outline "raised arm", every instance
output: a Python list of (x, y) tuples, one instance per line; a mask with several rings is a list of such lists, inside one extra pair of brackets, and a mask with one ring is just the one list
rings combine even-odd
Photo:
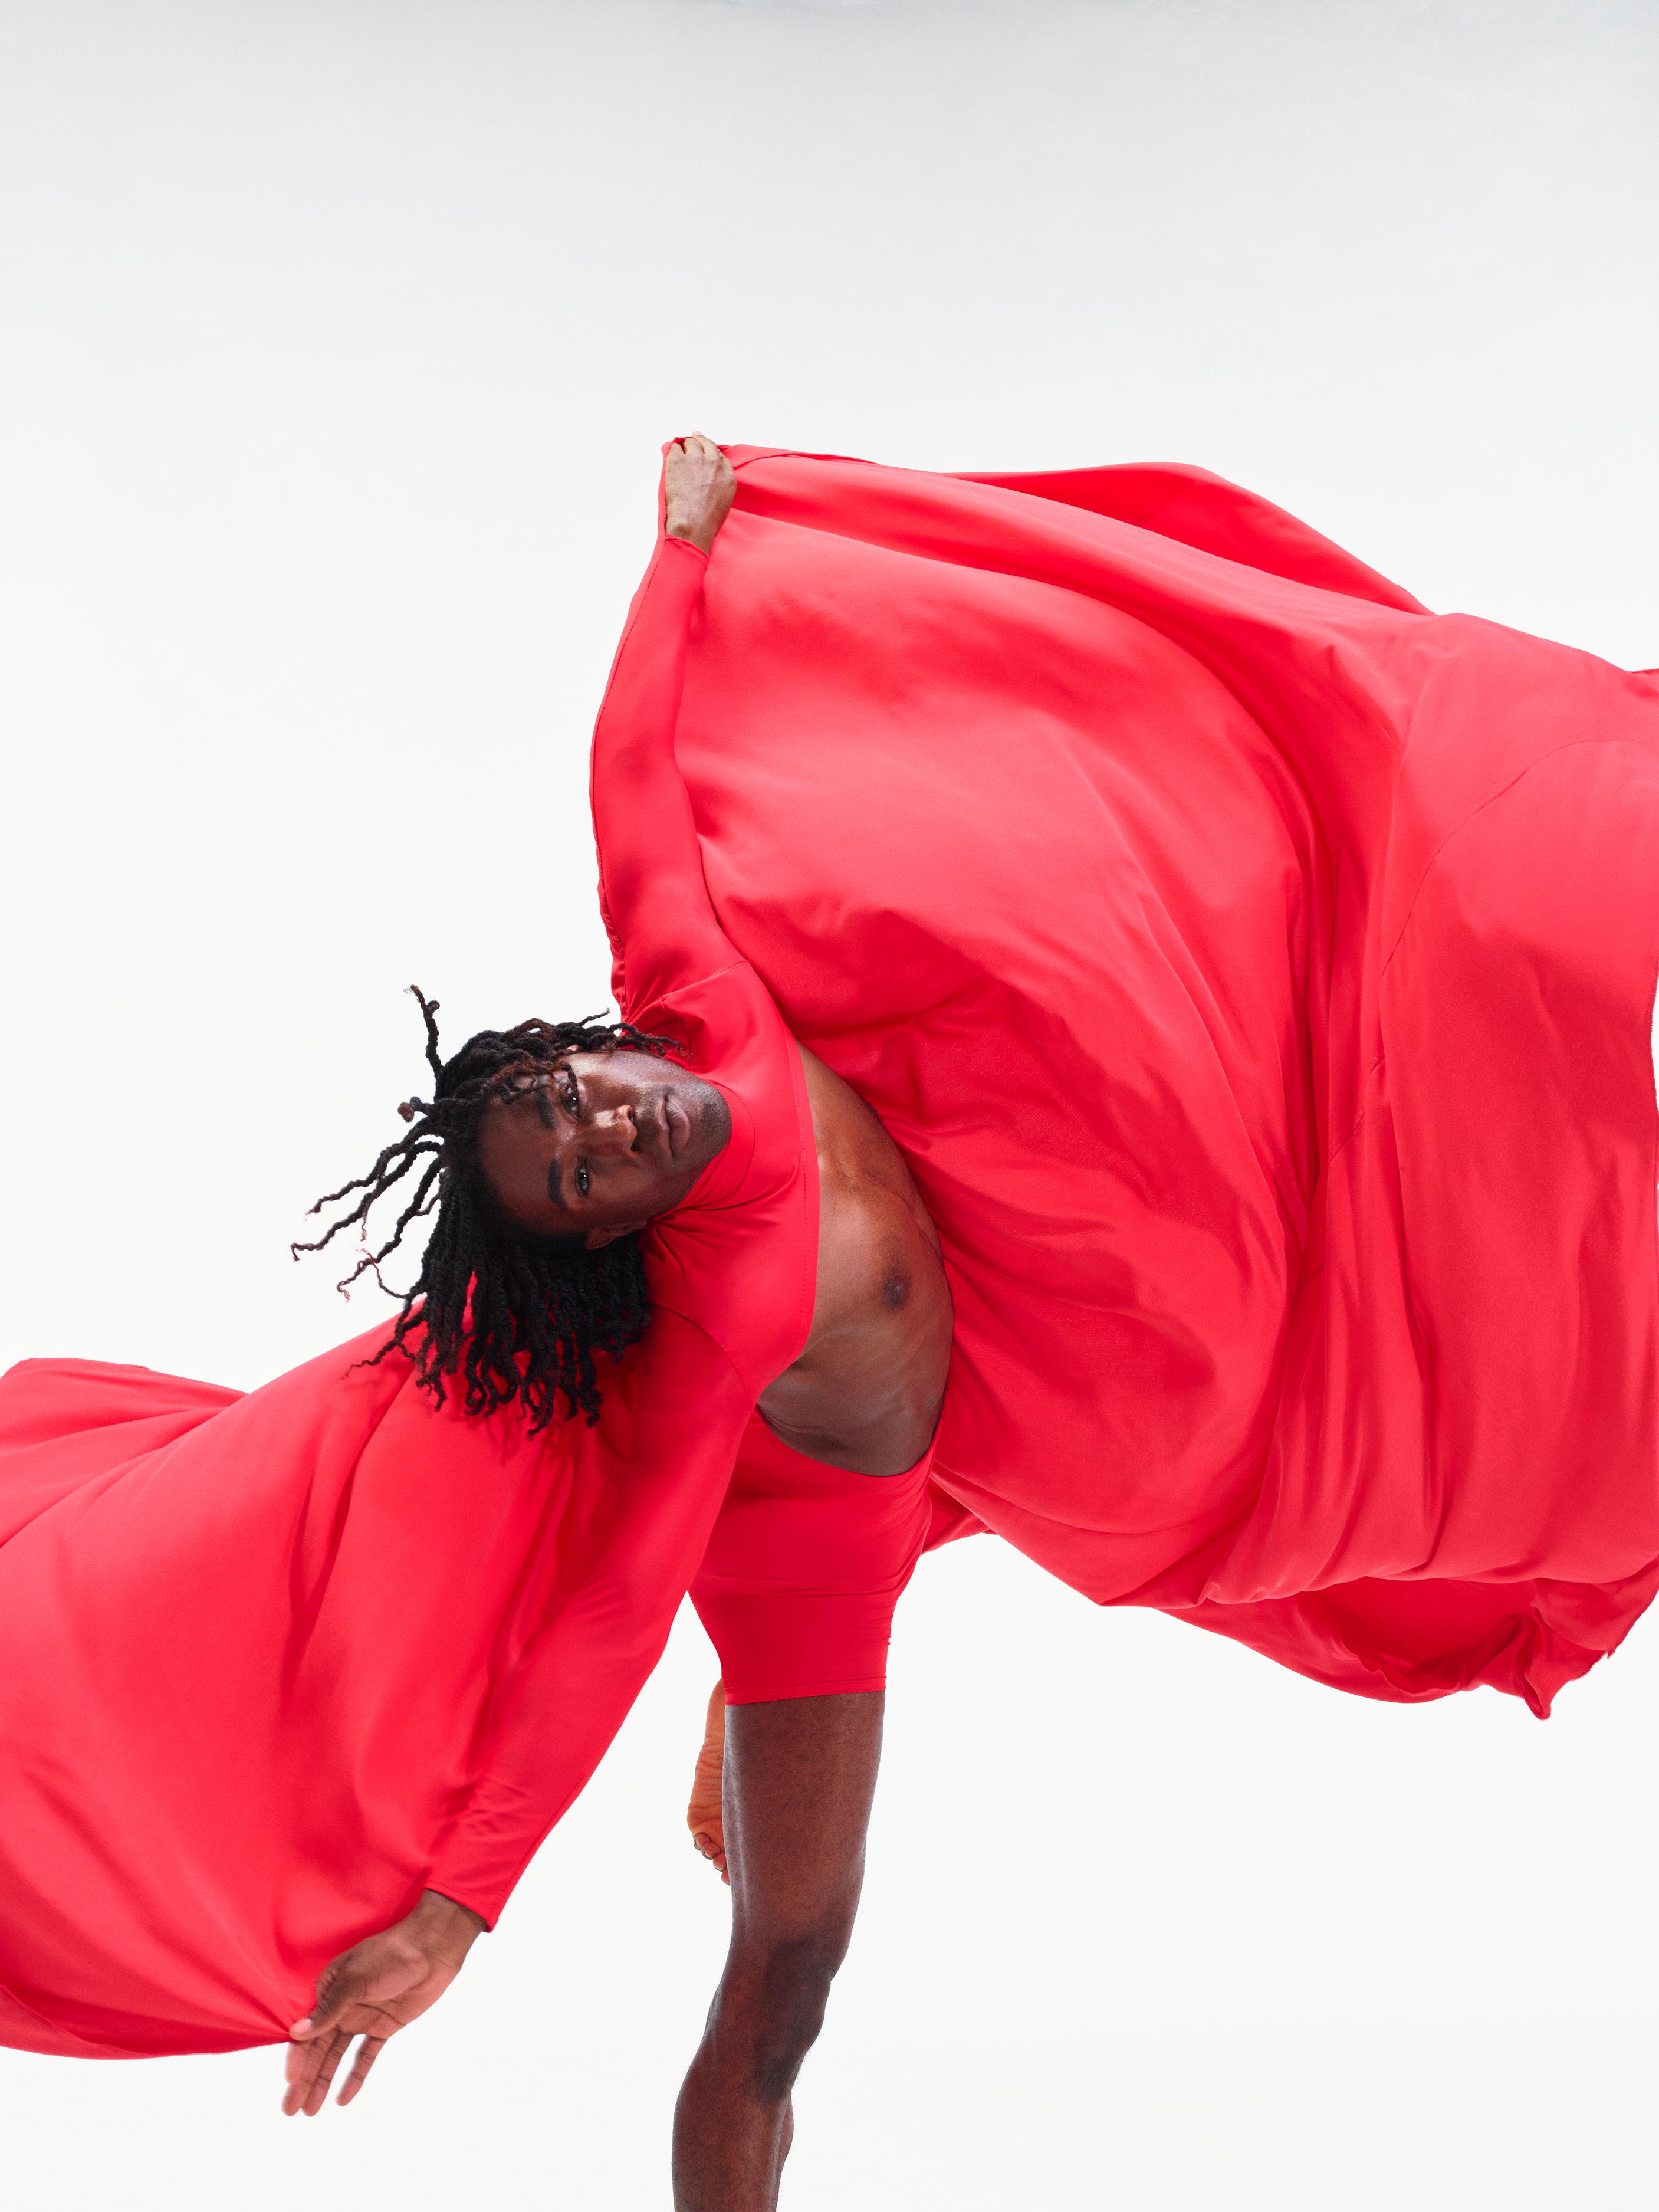
[(736, 958), (709, 902), (690, 799), (674, 756), (674, 733), (683, 692), (690, 625), (716, 535), (733, 500), (735, 482), (730, 464), (712, 441), (695, 435), (671, 445), (665, 459), (663, 529), (650, 565), (633, 603), (595, 726), (590, 793), (600, 863), (601, 897), (615, 957), (617, 1001), (630, 1013), (676, 988), (699, 981)]

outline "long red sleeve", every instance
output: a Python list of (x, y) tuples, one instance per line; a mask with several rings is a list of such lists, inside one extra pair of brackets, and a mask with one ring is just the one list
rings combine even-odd
[(588, 1780), (661, 1653), (677, 1607), (701, 1560), (730, 1477), (736, 1446), (752, 1407), (749, 1394), (724, 1357), (696, 1325), (671, 1312), (657, 1315), (624, 1386), (633, 1416), (624, 1446), (602, 1445), (581, 1471), (558, 1530), (559, 1567), (543, 1621), (486, 1722), (494, 1735), (486, 1768), (433, 1859), (427, 1884), (493, 1922), (535, 1850)]
[(674, 753), (674, 731), (683, 694), (690, 623), (702, 592), (707, 556), (684, 540), (663, 536), (633, 601), (595, 727), (591, 768), (591, 799), (600, 861), (601, 902), (614, 955), (613, 985), (619, 1005), (630, 1012), (716, 971), (738, 958), (716, 920), (706, 885), (690, 803)]
[(797, 1355), (810, 1325), (816, 1251), (816, 1192), (801, 1170), (811, 1136), (794, 1048), (769, 996), (721, 932), (704, 882), (698, 837), (674, 749), (690, 635), (708, 563), (696, 547), (664, 537), (636, 593), (595, 727), (591, 782), (604, 904), (617, 960), (616, 994), (624, 1012), (675, 1035), (696, 1071), (720, 1084), (733, 1110), (733, 1136), (683, 1207), (653, 1225), (644, 1247), (653, 1319), (645, 1340), (606, 1376), (605, 1415), (587, 1449), (579, 1449), (572, 1498), (560, 1515), (544, 1619), (483, 1719), (486, 1746), (473, 1790), (434, 1857), (428, 1884), (493, 1920), (533, 1851), (589, 1778), (659, 1654), (678, 1604), (698, 1568), (759, 1390)]

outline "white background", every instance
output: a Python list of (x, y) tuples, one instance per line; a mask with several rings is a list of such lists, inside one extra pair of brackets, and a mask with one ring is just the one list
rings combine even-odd
[[(678, 430), (963, 469), (1186, 458), (1265, 491), (1419, 592), (1641, 664), (1657, 661), (1659, 15), (1650, 3), (1122, 0), (1122, 4), (864, 5), (5, 0), (0, 5), (0, 611), (4, 622), (4, 1217), (0, 1356), (80, 1352), (251, 1385), (373, 1319), (285, 1254), (305, 1203), (372, 1157), (421, 1070), (411, 978), (443, 1000), (446, 1033), (603, 1003), (582, 757), (602, 674), (649, 538), (657, 441)], [(800, 2093), (790, 2212), (1274, 2207), (1274, 2212), (1651, 2206), (1659, 2045), (1659, 1638), (1647, 1624), (1543, 1726), (1487, 1692), (1415, 1711), (1344, 1698), (1159, 1617), (1100, 1613), (986, 1539), (927, 1562), (898, 1621), (887, 1759), (860, 1935)], [(188, 2212), (358, 2200), (422, 2207), (663, 2208), (670, 2106), (724, 1948), (724, 1896), (679, 1826), (711, 1655), (686, 1620), (613, 1754), (439, 2012), (393, 2047), (361, 2104), (309, 2124), (277, 2117), (278, 2053), (107, 2067), (0, 2054), (0, 2157), (13, 2203)]]

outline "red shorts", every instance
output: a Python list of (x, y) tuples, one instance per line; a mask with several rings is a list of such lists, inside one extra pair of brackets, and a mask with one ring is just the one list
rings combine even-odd
[(931, 1516), (928, 1485), (933, 1449), (908, 1472), (892, 1478), (859, 1475), (810, 1461), (776, 1438), (757, 1413), (750, 1418), (730, 1489), (690, 1595), (719, 1654), (728, 1703), (738, 1704), (883, 1689), (892, 1614), (927, 1539)]

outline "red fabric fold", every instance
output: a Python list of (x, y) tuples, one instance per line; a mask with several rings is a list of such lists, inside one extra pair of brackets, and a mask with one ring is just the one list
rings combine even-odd
[[(471, 1419), (416, 1393), (403, 1360), (360, 1365), (379, 1331), (244, 1396), (130, 1368), (32, 1361), (0, 1379), (0, 2037), (33, 2049), (130, 2056), (280, 2039), (329, 1955), (396, 1917), (429, 1879), (492, 1917), (540, 1837), (592, 1771), (704, 1559), (715, 1605), (748, 1604), (799, 1680), (870, 1681), (915, 1544), (989, 1528), (1101, 1603), (1153, 1604), (1352, 1692), (1409, 1700), (1487, 1682), (1546, 1711), (1557, 1689), (1620, 1643), (1659, 1582), (1659, 1124), (1649, 1043), (1659, 963), (1659, 684), (1466, 617), (1440, 617), (1276, 508), (1194, 471), (1164, 468), (973, 480), (738, 450), (739, 500), (708, 570), (690, 548), (659, 551), (635, 609), (596, 738), (594, 799), (624, 1012), (673, 1034), (733, 1101), (733, 1142), (647, 1249), (657, 1321), (610, 1382), (599, 1428)], [(770, 1528), (758, 1462), (720, 1516), (758, 1391), (801, 1347), (812, 1303), (816, 1174), (792, 1030), (870, 1099), (902, 1147), (940, 1231), (958, 1328), (930, 1498), (889, 1493), (889, 1547), (840, 1522), (828, 1568), (812, 1534), (837, 1484), (808, 1482)], [(811, 1639), (776, 1604), (790, 1593), (816, 1607)], [(764, 1649), (745, 1689), (775, 1695)]]
[(1360, 1694), (1413, 1699), (1487, 1681), (1546, 1711), (1555, 1690), (1619, 1643), (1659, 1583), (1659, 1133), (1649, 1042), (1659, 962), (1659, 687), (1581, 653), (1419, 603), (1277, 508), (1200, 471), (1158, 466), (957, 480), (830, 458), (733, 448), (740, 482), (690, 658), (678, 738), (717, 910), (801, 1037), (872, 1103), (901, 1146), (940, 1230), (957, 1307), (957, 1353), (936, 1455), (939, 1537), (965, 1512), (1100, 1602), (1154, 1604)]

